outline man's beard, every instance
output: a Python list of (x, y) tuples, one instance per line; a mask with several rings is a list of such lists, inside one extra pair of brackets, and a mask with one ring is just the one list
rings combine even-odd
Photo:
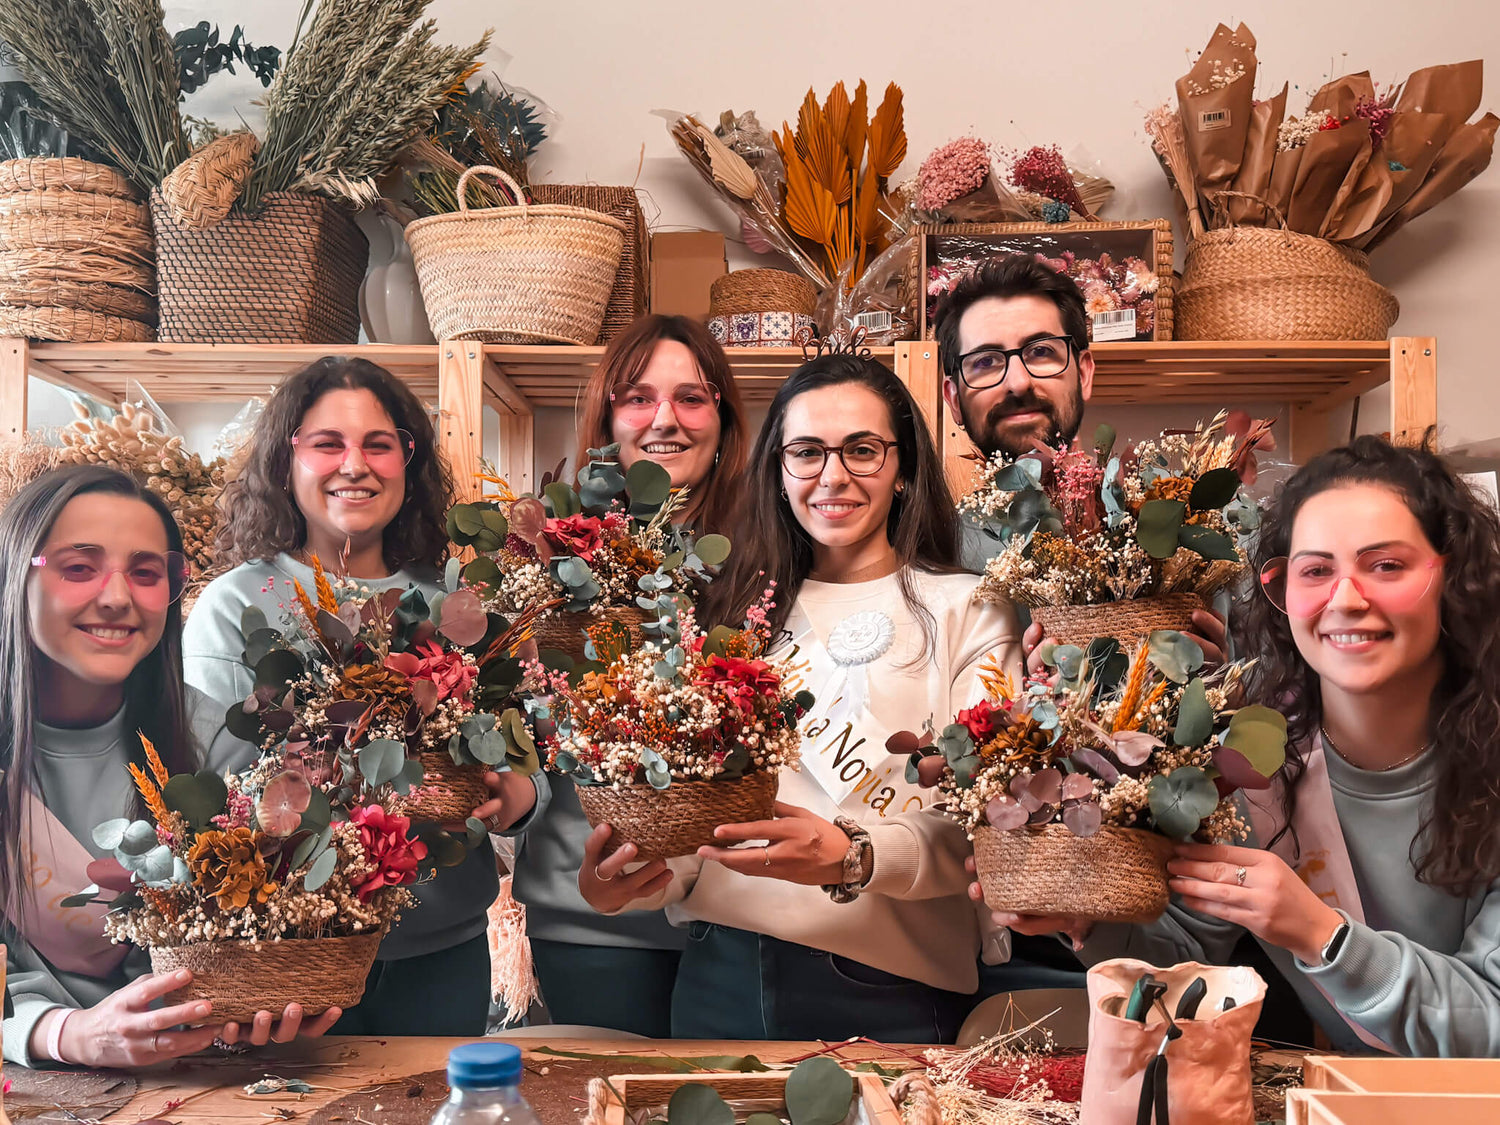
[[(983, 426), (978, 426), (962, 393), (958, 399), (961, 417), (967, 434), (978, 449), (987, 459), (1002, 451), (1012, 458), (1017, 458), (1033, 451), (1038, 444), (1053, 448), (1073, 442), (1082, 421), (1084, 402), (1080, 386), (1075, 383), (1060, 416), (1053, 403), (1030, 391), (1023, 397), (1007, 397), (993, 405), (983, 420)], [(1034, 428), (1011, 436), (1002, 436), (1001, 427), (1006, 418), (1017, 413), (1036, 411), (1044, 416), (1046, 429), (1040, 432)]]

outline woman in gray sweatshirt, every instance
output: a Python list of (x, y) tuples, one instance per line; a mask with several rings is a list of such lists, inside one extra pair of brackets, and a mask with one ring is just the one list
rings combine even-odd
[(1364, 437), (1312, 460), (1287, 482), (1264, 515), (1253, 561), (1261, 580), (1235, 633), (1254, 657), (1252, 695), (1289, 716), (1289, 761), (1275, 788), (1250, 795), (1251, 846), (1182, 845), (1169, 865), (1174, 902), (1151, 926), (1089, 925), (1084, 920), (995, 914), (996, 922), (1030, 933), (1065, 931), (1088, 963), (1129, 955), (1163, 966), (1186, 959), (1223, 963), (1245, 930), (1260, 943), (1337, 1048), (1425, 1056), (1496, 1056), (1500, 1044), (1500, 685), (1500, 520), (1433, 452)]

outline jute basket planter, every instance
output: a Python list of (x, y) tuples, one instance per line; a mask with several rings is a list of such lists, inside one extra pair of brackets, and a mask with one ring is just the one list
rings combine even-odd
[(645, 612), (634, 606), (611, 606), (601, 617), (585, 612), (557, 612), (548, 614), (535, 622), (534, 633), (538, 648), (559, 650), (569, 655), (576, 663), (584, 660), (585, 630), (605, 620), (615, 621), (629, 628), (634, 646), (638, 646), (646, 639), (639, 626), (649, 618)]
[(1174, 848), (1173, 840), (1142, 830), (1105, 827), (1092, 837), (1078, 837), (1063, 825), (1048, 825), (1004, 831), (985, 826), (976, 830), (973, 842), (976, 866), (986, 905), (992, 910), (1028, 914), (1058, 915), (1104, 921), (1147, 923), (1159, 917), (1170, 901), (1165, 865)]
[(490, 799), (490, 792), (483, 782), (483, 776), (491, 767), (476, 764), (456, 765), (445, 748), (421, 753), (416, 757), (424, 769), (424, 780), (415, 798), (407, 801), (404, 812), (414, 820), (442, 823), (461, 823), (472, 815), (473, 810)]
[(213, 1002), (208, 1022), (250, 1022), (263, 1009), (278, 1019), (288, 1003), (296, 1002), (310, 1017), (337, 1006), (346, 1010), (361, 999), (383, 932), (342, 937), (253, 942), (239, 940), (197, 943), (184, 946), (149, 950), (154, 973), (191, 969), (194, 978), (188, 985), (167, 995), (163, 1003), (168, 1006), (199, 1000)]
[(757, 771), (735, 780), (675, 781), (662, 791), (641, 782), (618, 788), (600, 785), (575, 787), (579, 802), (591, 827), (610, 823), (617, 843), (632, 842), (637, 845), (640, 860), (666, 859), (694, 854), (700, 846), (717, 843), (712, 833), (718, 825), (771, 819), (779, 781), (776, 771)]
[(1124, 651), (1132, 650), (1155, 630), (1191, 631), (1193, 610), (1207, 608), (1208, 602), (1200, 595), (1189, 592), (1090, 605), (1038, 606), (1030, 609), (1033, 619), (1042, 625), (1044, 636), (1084, 648), (1095, 638), (1112, 637), (1118, 639)]

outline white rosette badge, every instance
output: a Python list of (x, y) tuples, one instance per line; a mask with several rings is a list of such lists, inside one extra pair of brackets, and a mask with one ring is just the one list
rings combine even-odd
[(859, 612), (840, 621), (830, 633), (826, 647), (836, 668), (826, 691), (830, 702), (826, 714), (835, 727), (855, 719), (867, 710), (869, 703), (869, 687), (868, 666), (885, 654), (893, 644), (894, 626), (891, 617), (879, 610)]

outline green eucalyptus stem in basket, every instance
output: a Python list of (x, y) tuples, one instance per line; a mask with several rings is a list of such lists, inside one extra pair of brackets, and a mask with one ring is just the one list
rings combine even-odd
[(282, 69), (267, 92), (265, 139), (241, 200), (245, 209), (255, 210), (268, 192), (311, 190), (367, 203), (379, 195), (373, 180), (390, 166), (401, 149), (422, 132), (451, 93), (477, 68), (476, 58), (489, 46), (489, 32), (466, 49), (434, 45), (435, 21), (416, 22), (431, 0), (319, 0), (306, 0), (299, 19), (297, 33)]

